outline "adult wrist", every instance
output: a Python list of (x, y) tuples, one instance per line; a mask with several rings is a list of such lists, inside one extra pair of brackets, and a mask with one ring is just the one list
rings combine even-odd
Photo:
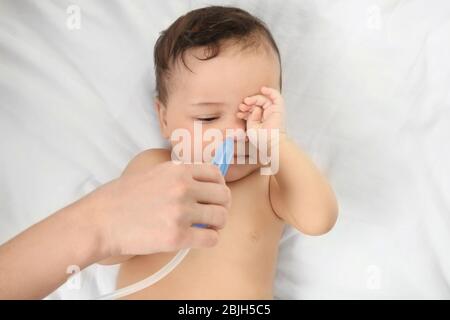
[(107, 220), (106, 218), (108, 213), (107, 204), (111, 199), (108, 195), (108, 191), (110, 187), (111, 182), (110, 182), (84, 197), (83, 199), (79, 200), (81, 208), (79, 211), (79, 223), (82, 227), (83, 225), (82, 232), (86, 238), (88, 246), (87, 250), (88, 250), (92, 263), (99, 261), (111, 256), (110, 240), (108, 235)]

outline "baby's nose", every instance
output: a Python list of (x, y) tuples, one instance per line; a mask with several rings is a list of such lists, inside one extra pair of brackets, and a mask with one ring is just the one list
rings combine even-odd
[[(235, 153), (236, 153), (238, 144), (240, 145), (243, 143), (245, 146), (248, 139), (246, 139), (246, 121), (238, 118), (236, 117), (230, 117), (222, 129), (222, 133), (223, 139), (230, 138), (232, 138), (234, 142), (235, 149)], [(246, 151), (249, 148), (245, 147)]]

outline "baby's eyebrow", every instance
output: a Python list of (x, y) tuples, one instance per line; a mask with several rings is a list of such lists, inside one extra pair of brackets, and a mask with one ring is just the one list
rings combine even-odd
[(197, 103), (193, 103), (190, 105), (195, 106), (223, 106), (226, 104), (223, 102), (199, 102)]

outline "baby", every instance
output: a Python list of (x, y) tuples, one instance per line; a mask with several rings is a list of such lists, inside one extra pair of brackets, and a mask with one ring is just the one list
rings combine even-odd
[[(154, 285), (127, 297), (133, 299), (271, 299), (279, 242), (284, 224), (288, 223), (306, 235), (320, 235), (329, 231), (334, 225), (337, 215), (337, 204), (333, 191), (315, 166), (287, 134), (284, 127), (285, 107), (281, 93), (281, 66), (278, 48), (270, 32), (260, 20), (238, 8), (213, 6), (192, 11), (176, 20), (158, 39), (154, 54), (155, 60), (157, 96), (155, 104), (163, 137), (171, 141), (172, 150), (156, 149), (144, 151), (131, 161), (123, 174), (139, 173), (159, 163), (178, 159), (173, 151), (176, 142), (173, 138), (173, 132), (182, 128), (193, 136), (195, 124), (201, 123), (202, 130), (219, 129), (225, 138), (227, 128), (247, 132), (257, 129), (268, 130), (267, 141), (272, 161), (276, 159), (278, 163), (271, 175), (262, 174), (261, 168), (268, 164), (249, 156), (253, 140), (245, 136), (239, 141), (244, 141), (244, 154), (237, 155), (224, 178), (231, 192), (232, 204), (228, 213), (226, 226), (220, 230), (220, 240), (217, 246), (207, 249), (192, 249), (180, 265), (166, 277)], [(161, 253), (145, 256), (110, 258), (109, 263), (122, 261), (117, 281), (118, 288), (125, 287), (154, 273), (166, 264), (177, 253)], [(271, 132), (277, 132), (276, 141), (271, 140)], [(181, 154), (184, 162), (187, 154), (185, 149)], [(203, 140), (202, 145), (205, 149), (207, 145)]]

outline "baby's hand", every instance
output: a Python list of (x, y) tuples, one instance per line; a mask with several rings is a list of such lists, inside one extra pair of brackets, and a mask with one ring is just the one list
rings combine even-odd
[[(271, 154), (272, 147), (280, 143), (285, 136), (284, 115), (285, 111), (283, 98), (277, 89), (262, 87), (261, 90), (262, 95), (259, 94), (245, 98), (243, 103), (239, 104), (239, 110), (237, 114), (238, 118), (246, 120), (247, 140), (258, 150), (262, 145), (261, 143), (264, 139), (267, 152)], [(274, 132), (271, 130), (278, 130), (277, 135), (273, 136)], [(260, 159), (258, 156), (258, 159), (265, 163), (265, 159)], [(258, 129), (262, 129), (267, 132), (262, 132)], [(271, 140), (274, 136), (276, 140)]]
[(278, 129), (281, 133), (285, 133), (284, 118), (285, 108), (283, 98), (278, 90), (266, 87), (261, 87), (261, 94), (256, 95), (244, 98), (244, 103), (239, 104), (239, 110), (237, 114), (238, 118), (243, 119), (247, 121), (247, 131), (250, 129), (266, 129), (269, 131), (272, 129)]

